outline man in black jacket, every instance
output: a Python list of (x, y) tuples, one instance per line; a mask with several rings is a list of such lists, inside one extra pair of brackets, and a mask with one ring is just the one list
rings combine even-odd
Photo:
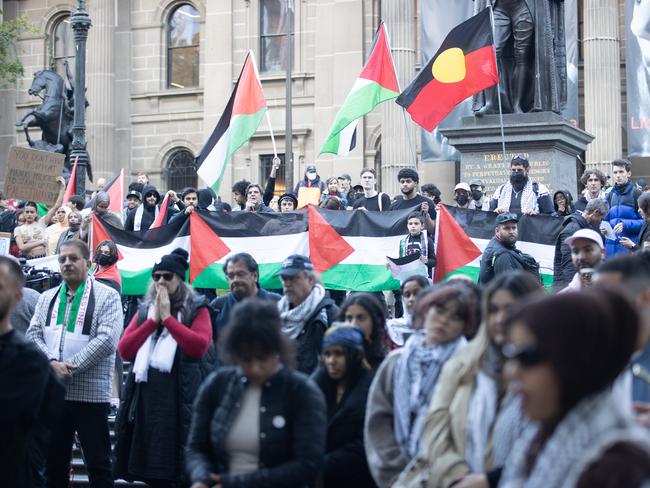
[(258, 264), (250, 254), (241, 252), (228, 257), (224, 264), (224, 271), (229, 284), (230, 293), (218, 297), (209, 304), (214, 314), (215, 318), (213, 325), (213, 338), (216, 342), (217, 333), (221, 331), (228, 323), (233, 307), (244, 299), (254, 297), (264, 301), (269, 300), (275, 302), (279, 301), (282, 296), (262, 289), (259, 285), (259, 269)]
[(282, 267), (278, 274), (282, 280), (284, 295), (278, 303), (278, 306), (283, 324), (283, 330), (296, 344), (296, 369), (309, 375), (317, 368), (323, 335), (339, 313), (339, 309), (322, 286), (317, 280), (313, 265), (308, 257), (300, 255), (291, 255), (283, 262)]
[(554, 259), (554, 287), (559, 290), (567, 286), (575, 276), (576, 270), (573, 264), (571, 254), (571, 248), (565, 241), (570, 237), (578, 230), (588, 228), (600, 233), (599, 228), (602, 221), (609, 211), (609, 206), (603, 199), (592, 199), (586, 206), (584, 212), (576, 212), (570, 215), (564, 220), (562, 229), (560, 232), (556, 241)]
[(0, 446), (0, 476), (2, 487), (13, 488), (39, 486), (43, 484), (41, 471), (45, 462), (50, 430), (57, 421), (63, 407), (64, 387), (55, 377), (45, 356), (29, 341), (20, 333), (14, 330), (10, 321), (11, 311), (21, 299), (24, 278), (19, 264), (8, 257), (0, 256), (0, 431), (2, 435)]
[(491, 239), (484, 251), (481, 259), (479, 281), (480, 285), (485, 285), (497, 275), (503, 273), (513, 270), (521, 270), (536, 274), (539, 279), (539, 266), (533, 257), (520, 251), (515, 247), (518, 237), (518, 216), (512, 213), (501, 213), (496, 219), (495, 237)]

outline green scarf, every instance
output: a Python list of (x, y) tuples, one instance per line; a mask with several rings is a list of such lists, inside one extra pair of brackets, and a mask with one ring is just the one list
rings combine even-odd
[[(74, 332), (79, 310), (85, 287), (86, 281), (85, 279), (80, 286), (76, 290), (68, 317), (66, 329), (69, 332)], [(60, 298), (57, 316), (57, 325), (63, 325), (64, 323), (68, 297), (67, 296), (67, 286), (65, 282), (63, 282), (60, 291)]]

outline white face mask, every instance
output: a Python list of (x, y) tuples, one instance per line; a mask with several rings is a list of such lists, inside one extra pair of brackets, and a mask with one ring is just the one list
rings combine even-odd
[(315, 172), (307, 172), (306, 174), (307, 178), (311, 181), (315, 180), (317, 176), (317, 173)]

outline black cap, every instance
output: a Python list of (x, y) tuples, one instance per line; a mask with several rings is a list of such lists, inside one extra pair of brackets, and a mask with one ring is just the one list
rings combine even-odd
[(291, 192), (287, 192), (287, 193), (282, 194), (278, 200), (278, 204), (279, 203), (284, 199), (288, 199), (292, 200), (294, 204), (294, 208), (297, 208), (298, 204), (298, 200), (295, 194)]
[(142, 201), (142, 197), (140, 192), (136, 190), (130, 190), (127, 194), (126, 198), (128, 199), (128, 197), (133, 196), (134, 196), (140, 200), (141, 201)]
[(502, 213), (496, 217), (496, 221), (497, 225), (500, 225), (510, 221), (518, 222), (518, 217), (516, 214), (512, 213)]
[(313, 272), (314, 268), (313, 265), (308, 257), (301, 255), (296, 254), (288, 256), (282, 264), (281, 270), (277, 274), (278, 276), (285, 277), (290, 277), (294, 276), (303, 271)]
[(155, 264), (152, 271), (152, 275), (157, 271), (168, 271), (177, 274), (183, 282), (185, 279), (186, 273), (189, 267), (188, 258), (189, 257), (188, 252), (181, 248), (176, 248), (172, 253), (163, 256), (159, 262)]
[(306, 168), (305, 172), (316, 172), (316, 166), (314, 164), (310, 164), (306, 166)]

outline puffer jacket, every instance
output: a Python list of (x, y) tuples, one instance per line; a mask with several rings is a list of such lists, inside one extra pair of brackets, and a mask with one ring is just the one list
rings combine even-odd
[[(638, 213), (638, 209), (637, 200), (641, 193), (634, 183), (628, 182), (622, 189), (618, 189), (615, 185), (605, 197), (610, 207), (609, 213), (604, 220), (608, 222), (613, 229), (618, 223), (623, 223), (623, 231), (616, 237), (627, 237), (635, 243), (637, 242), (637, 238), (643, 224), (643, 220)], [(618, 240), (605, 239), (606, 256), (611, 257), (618, 254), (629, 252)]]
[(327, 423), (326, 406), (323, 395), (317, 386), (303, 374), (283, 368), (263, 385), (260, 403), (258, 470), (247, 474), (233, 475), (228, 474), (228, 455), (225, 445), (228, 433), (236, 418), (248, 381), (238, 367), (225, 367), (208, 377), (197, 395), (186, 452), (186, 467), (191, 483), (202, 482), (211, 487), (210, 473), (219, 474), (222, 488), (241, 487), (274, 487), (299, 488), (313, 485), (323, 463)]
[[(193, 408), (193, 404), (198, 390), (202, 383), (215, 369), (217, 362), (217, 356), (215, 346), (211, 344), (206, 354), (200, 359), (193, 359), (186, 355), (179, 346), (174, 364), (179, 366), (178, 380), (179, 384), (180, 427), (181, 439), (187, 439)], [(129, 405), (136, 400), (136, 388), (135, 375), (132, 369), (133, 364), (126, 381), (124, 392), (115, 422), (115, 430), (118, 444), (122, 446), (130, 446), (130, 439), (132, 431), (128, 418), (130, 411)], [(129, 449), (125, 448), (115, 451), (113, 468), (115, 477), (128, 478)], [(206, 297), (194, 293), (192, 307), (186, 323), (191, 324), (200, 308), (208, 306)], [(138, 323), (145, 322), (147, 315), (147, 307), (141, 306), (138, 311)], [(183, 466), (180, 460), (179, 466)]]

